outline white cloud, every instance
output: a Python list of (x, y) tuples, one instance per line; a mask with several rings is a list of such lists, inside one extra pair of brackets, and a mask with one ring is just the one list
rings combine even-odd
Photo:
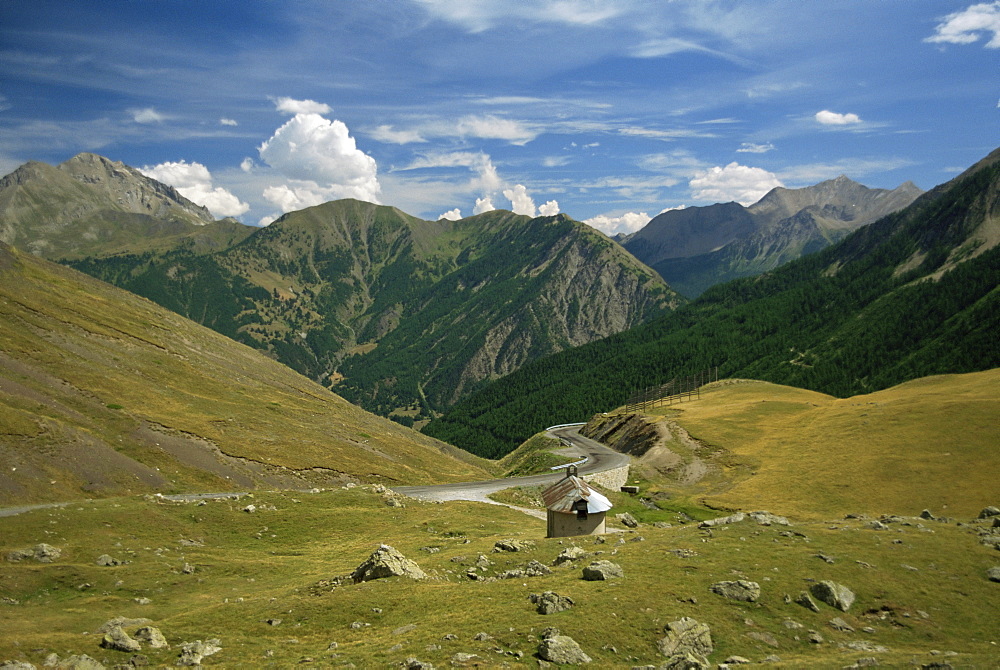
[(213, 187), (212, 177), (208, 169), (200, 163), (181, 161), (175, 162), (165, 162), (152, 167), (146, 166), (140, 169), (143, 174), (175, 188), (179, 193), (193, 202), (208, 208), (215, 217), (239, 216), (247, 212), (250, 206), (222, 187)]
[(635, 232), (644, 227), (652, 218), (645, 212), (627, 212), (618, 216), (600, 215), (582, 222), (610, 236), (618, 234), (627, 234)]
[(358, 149), (345, 124), (338, 120), (331, 121), (316, 113), (300, 112), (275, 131), (274, 135), (259, 147), (260, 158), (290, 182), (269, 188), (264, 194), (268, 200), (282, 207), (283, 212), (291, 211), (288, 207), (299, 208), (293, 205), (308, 206), (336, 198), (353, 198), (377, 203), (380, 187), (377, 177), (377, 166), (374, 159)]
[(774, 174), (763, 169), (745, 166), (733, 162), (724, 167), (716, 166), (695, 175), (689, 182), (693, 198), (697, 200), (716, 202), (724, 202), (735, 201), (745, 205), (753, 204), (772, 189), (783, 185)]
[(452, 221), (456, 221), (462, 218), (461, 210), (459, 208), (455, 208), (439, 215), (438, 220), (444, 219)]
[(140, 109), (129, 109), (128, 112), (136, 123), (145, 124), (159, 123), (165, 120), (166, 117), (151, 107)]
[(816, 121), (823, 125), (834, 125), (839, 126), (857, 124), (862, 122), (857, 114), (851, 113), (842, 114), (827, 110), (823, 110), (815, 114)]
[(666, 141), (672, 141), (678, 138), (714, 138), (718, 136), (713, 133), (687, 129), (680, 129), (660, 130), (637, 127), (626, 127), (619, 130), (620, 134), (627, 136), (635, 136)]
[(1000, 2), (974, 4), (965, 9), (945, 16), (940, 24), (936, 26), (934, 35), (925, 39), (926, 42), (935, 43), (970, 44), (979, 40), (983, 33), (992, 33), (992, 38), (988, 40), (985, 46), (989, 48), (1000, 48)]
[(511, 201), (511, 209), (514, 213), (526, 215), (532, 217), (536, 216), (536, 207), (532, 198), (528, 195), (526, 186), (518, 184), (513, 187), (504, 190), (502, 194)]
[(485, 196), (476, 200), (473, 212), (476, 215), (495, 210), (492, 200), (489, 196)]
[(302, 100), (298, 100), (287, 97), (281, 97), (272, 99), (278, 112), (295, 115), (298, 114), (329, 114), (333, 109), (327, 104), (314, 101), (310, 99)]
[(248, 173), (252, 171), (255, 166), (254, 160), (250, 157), (245, 157), (241, 163), (240, 166), (241, 171)]
[(539, 133), (522, 122), (489, 115), (483, 116), (469, 115), (459, 119), (455, 124), (442, 129), (442, 135), (449, 136), (448, 130), (453, 127), (456, 135), (483, 139), (497, 139), (506, 141), (516, 145), (523, 145), (535, 139)]
[(277, 217), (273, 215), (268, 215), (263, 217), (258, 221), (257, 226), (260, 227), (265, 227), (269, 225), (275, 221)]
[(737, 151), (739, 153), (752, 153), (759, 154), (768, 152), (775, 149), (774, 145), (770, 143), (762, 144), (750, 143), (744, 142)]
[(238, 126), (238, 122), (236, 120), (228, 118), (220, 118), (219, 123), (224, 126), (231, 126), (233, 127)]
[(521, 0), (512, 3), (500, 2), (492, 0), (418, 0), (429, 14), (461, 26), (471, 33), (481, 33), (497, 25), (507, 24), (516, 19), (571, 25), (594, 25), (615, 17), (625, 9), (617, 3), (603, 0)]
[(558, 214), (560, 210), (558, 202), (554, 200), (546, 202), (538, 208), (538, 211), (541, 216), (554, 216)]
[(542, 163), (544, 167), (558, 167), (563, 166), (569, 163), (571, 159), (567, 156), (550, 156), (543, 158)]
[(397, 144), (401, 145), (415, 143), (423, 143), (428, 141), (416, 130), (396, 130), (390, 125), (380, 125), (370, 135), (378, 141), (390, 144)]

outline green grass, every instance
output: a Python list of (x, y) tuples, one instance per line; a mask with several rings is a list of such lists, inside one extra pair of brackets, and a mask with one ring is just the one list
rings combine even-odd
[[(135, 497), (91, 501), (0, 519), (1, 553), (45, 542), (61, 548), (64, 555), (52, 564), (0, 562), (0, 589), (4, 596), (5, 635), (0, 636), (0, 657), (41, 663), (48, 653), (91, 655), (109, 666), (127, 661), (130, 655), (101, 649), (94, 630), (113, 616), (149, 617), (172, 645), (168, 650), (143, 649), (154, 667), (174, 664), (180, 642), (219, 637), (223, 651), (204, 660), (206, 667), (290, 667), (311, 658), (313, 664), (386, 667), (412, 657), (446, 668), (455, 652), (477, 653), (489, 666), (534, 667), (539, 632), (552, 625), (576, 639), (600, 668), (662, 663), (656, 644), (667, 622), (689, 615), (712, 626), (716, 663), (735, 653), (757, 661), (774, 653), (783, 660), (777, 667), (839, 668), (867, 655), (889, 666), (936, 660), (930, 650), (955, 651), (954, 665), (985, 667), (996, 660), (996, 586), (985, 579), (985, 569), (1000, 562), (997, 552), (978, 544), (974, 528), (929, 521), (920, 526), (892, 524), (890, 531), (865, 530), (861, 521), (830, 518), (786, 528), (742, 523), (705, 532), (692, 523), (665, 528), (641, 527), (618, 543), (616, 537), (544, 539), (544, 522), (507, 509), (472, 503), (433, 504), (407, 500), (404, 508), (387, 508), (381, 495), (359, 488), (313, 493), (259, 493), (251, 499), (169, 504)], [(607, 582), (583, 582), (580, 567), (554, 568), (551, 575), (486, 583), (469, 581), (463, 574), (481, 553), (494, 562), (486, 574), (521, 566), (533, 559), (548, 564), (571, 543), (622, 565), (626, 578)], [(351, 572), (382, 541), (396, 547), (432, 577), (420, 582), (396, 578), (330, 589), (315, 588), (320, 581)], [(850, 586), (859, 598), (847, 614), (823, 605), (817, 614), (782, 599), (806, 589), (810, 579), (830, 579)], [(710, 583), (740, 577), (761, 583), (762, 595), (758, 603), (733, 603), (708, 592)], [(534, 612), (527, 595), (549, 589), (571, 597), (578, 603), (572, 610), (547, 617)], [(494, 541), (510, 537), (535, 540), (536, 548), (523, 554), (491, 553)], [(842, 651), (837, 643), (864, 639), (888, 647), (888, 652)], [(827, 624), (835, 616), (875, 632), (840, 633)], [(129, 563), (111, 569), (93, 563), (104, 552)], [(816, 646), (806, 641), (808, 629), (820, 631), (827, 642)], [(776, 638), (776, 649), (747, 635), (764, 632)], [(252, 501), (261, 510), (251, 515), (240, 510)], [(786, 618), (802, 623), (803, 630), (785, 628)], [(818, 552), (833, 558), (833, 565), (814, 557)], [(472, 640), (481, 631), (492, 640)], [(412, 623), (413, 631), (393, 634)], [(356, 621), (371, 625), (353, 630)]]
[(558, 439), (548, 437), (543, 432), (527, 440), (511, 453), (499, 460), (498, 465), (505, 477), (523, 476), (548, 472), (552, 467), (574, 462), (579, 458), (553, 453), (565, 448)]

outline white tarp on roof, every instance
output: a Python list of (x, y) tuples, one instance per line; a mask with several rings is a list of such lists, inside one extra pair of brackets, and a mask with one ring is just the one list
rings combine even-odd
[(612, 508), (612, 503), (603, 495), (591, 487), (583, 480), (575, 476), (570, 475), (543, 491), (542, 496), (547, 508), (553, 511), (565, 513), (574, 513), (573, 504), (578, 500), (582, 499), (586, 500), (588, 513), (604, 512)]

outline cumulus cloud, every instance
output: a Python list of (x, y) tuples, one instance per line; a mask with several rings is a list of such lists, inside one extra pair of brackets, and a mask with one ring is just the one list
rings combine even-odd
[(762, 144), (750, 143), (744, 142), (737, 151), (739, 153), (754, 153), (758, 154), (767, 152), (775, 149), (774, 145), (770, 143)]
[(560, 210), (558, 202), (554, 200), (546, 202), (538, 208), (539, 214), (542, 216), (554, 216), (558, 214)]
[(165, 116), (158, 112), (152, 107), (140, 109), (129, 109), (128, 112), (136, 123), (145, 124), (159, 123), (165, 120)]
[(240, 166), (241, 171), (248, 173), (252, 171), (255, 165), (254, 160), (250, 157), (245, 157), (241, 163)]
[(485, 195), (484, 197), (476, 199), (475, 205), (473, 211), (476, 215), (495, 210), (491, 197)]
[(331, 113), (332, 109), (329, 105), (308, 99), (304, 100), (298, 100), (287, 97), (280, 97), (272, 100), (276, 107), (277, 111), (288, 114), (317, 114), (321, 115)]
[(635, 232), (644, 227), (652, 218), (645, 212), (627, 212), (617, 216), (605, 215), (601, 215), (582, 221), (585, 223), (609, 236), (620, 234), (627, 234)]
[(452, 221), (456, 221), (462, 218), (461, 210), (459, 208), (455, 208), (439, 215), (438, 220), (442, 220), (443, 219)]
[(236, 120), (228, 118), (220, 118), (219, 123), (224, 126), (231, 126), (233, 127), (238, 126), (238, 122)]
[(815, 114), (816, 121), (823, 125), (830, 125), (841, 126), (861, 123), (861, 120), (857, 114), (851, 113), (842, 114), (827, 110), (823, 110)]
[(377, 203), (380, 187), (377, 177), (377, 166), (374, 159), (358, 149), (345, 124), (338, 120), (329, 120), (317, 113), (299, 111), (295, 116), (275, 131), (274, 135), (259, 147), (260, 158), (278, 173), (288, 179), (288, 183), (270, 187), (264, 194), (265, 198), (282, 208), (284, 212), (338, 198), (353, 198)]
[(152, 167), (148, 166), (141, 168), (140, 172), (147, 176), (174, 187), (179, 193), (193, 202), (207, 208), (215, 217), (239, 216), (247, 212), (250, 207), (229, 191), (221, 187), (214, 187), (212, 177), (208, 169), (200, 163), (181, 161), (175, 162), (165, 162)]
[(697, 173), (689, 182), (693, 199), (714, 202), (724, 202), (735, 201), (747, 206), (754, 203), (772, 189), (783, 185), (779, 179), (772, 173), (760, 168), (745, 166), (733, 162), (724, 167), (716, 166)]
[(511, 201), (511, 210), (517, 214), (521, 214), (533, 217), (536, 216), (536, 207), (532, 198), (528, 195), (526, 186), (518, 184), (513, 187), (503, 190), (503, 195)]
[(1000, 48), (1000, 2), (974, 4), (961, 11), (950, 14), (944, 17), (941, 23), (936, 26), (934, 35), (925, 39), (926, 42), (935, 43), (970, 44), (976, 42), (985, 34), (992, 33), (992, 38), (987, 41), (985, 47), (990, 48)]
[(414, 143), (423, 143), (427, 141), (418, 130), (396, 130), (392, 125), (380, 125), (370, 135), (375, 139), (383, 143), (404, 145)]

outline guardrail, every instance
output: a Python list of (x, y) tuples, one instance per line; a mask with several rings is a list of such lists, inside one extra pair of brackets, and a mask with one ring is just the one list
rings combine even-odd
[(580, 465), (586, 463), (589, 459), (589, 457), (586, 457), (581, 460), (571, 463), (564, 464), (551, 467), (549, 469), (553, 471), (574, 466)]

